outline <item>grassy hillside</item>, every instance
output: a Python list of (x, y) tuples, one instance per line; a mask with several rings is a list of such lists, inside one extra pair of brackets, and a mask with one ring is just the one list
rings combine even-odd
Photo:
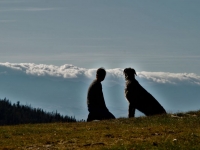
[(141, 149), (150, 149), (171, 150), (178, 149), (182, 150), (195, 149), (200, 149), (200, 111), (196, 112), (190, 112), (183, 114), (169, 115), (148, 117), (144, 117), (128, 119), (123, 118), (114, 120), (89, 122), (65, 123), (39, 124), (30, 124), (11, 126), (0, 126), (0, 149), (28, 149), (32, 150), (39, 149), (57, 149), (61, 150), (80, 149), (121, 149), (125, 150), (128, 149), (132, 150)]

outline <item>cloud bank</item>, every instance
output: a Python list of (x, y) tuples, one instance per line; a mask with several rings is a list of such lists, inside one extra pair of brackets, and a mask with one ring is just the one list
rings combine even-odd
[[(17, 71), (23, 73), (27, 75), (36, 76), (41, 77), (39, 76), (44, 76), (59, 77), (65, 79), (84, 79), (86, 78), (91, 79), (95, 77), (96, 69), (96, 68), (91, 69), (81, 68), (70, 64), (66, 64), (61, 66), (49, 65), (42, 64), (26, 63), (10, 63), (6, 62), (8, 63), (0, 63), (0, 74), (10, 73), (9, 72), (8, 68), (9, 69), (13, 71)], [(179, 73), (159, 72), (149, 72), (144, 71), (136, 73), (138, 74), (137, 78), (146, 80), (149, 82), (163, 84), (188, 84), (199, 85), (200, 87), (200, 78), (197, 74), (191, 73)], [(124, 78), (123, 73), (123, 69), (121, 68), (117, 68), (113, 69), (106, 69), (107, 73), (107, 76), (108, 80), (123, 80)]]

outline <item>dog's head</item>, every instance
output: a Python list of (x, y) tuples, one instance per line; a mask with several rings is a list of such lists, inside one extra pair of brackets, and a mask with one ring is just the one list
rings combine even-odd
[(125, 78), (126, 80), (130, 80), (135, 79), (135, 74), (137, 77), (136, 71), (132, 68), (125, 68), (123, 74), (124, 72)]

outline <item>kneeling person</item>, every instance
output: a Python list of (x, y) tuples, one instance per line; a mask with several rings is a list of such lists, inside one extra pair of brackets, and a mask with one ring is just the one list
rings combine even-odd
[(114, 119), (115, 119), (115, 116), (111, 113), (110, 113), (105, 104), (104, 96), (103, 95), (101, 82), (105, 79), (106, 73), (105, 69), (103, 68), (99, 68), (96, 73), (96, 78), (91, 84), (88, 90), (87, 98), (87, 102), (89, 114), (87, 120), (88, 121), (97, 120)]

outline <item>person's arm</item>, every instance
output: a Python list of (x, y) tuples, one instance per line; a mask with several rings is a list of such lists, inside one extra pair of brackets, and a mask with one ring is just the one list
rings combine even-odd
[(101, 107), (106, 109), (107, 110), (108, 110), (106, 106), (104, 97), (102, 89), (102, 85), (101, 85), (99, 90), (100, 94), (99, 92), (100, 96), (99, 94), (100, 102)]

